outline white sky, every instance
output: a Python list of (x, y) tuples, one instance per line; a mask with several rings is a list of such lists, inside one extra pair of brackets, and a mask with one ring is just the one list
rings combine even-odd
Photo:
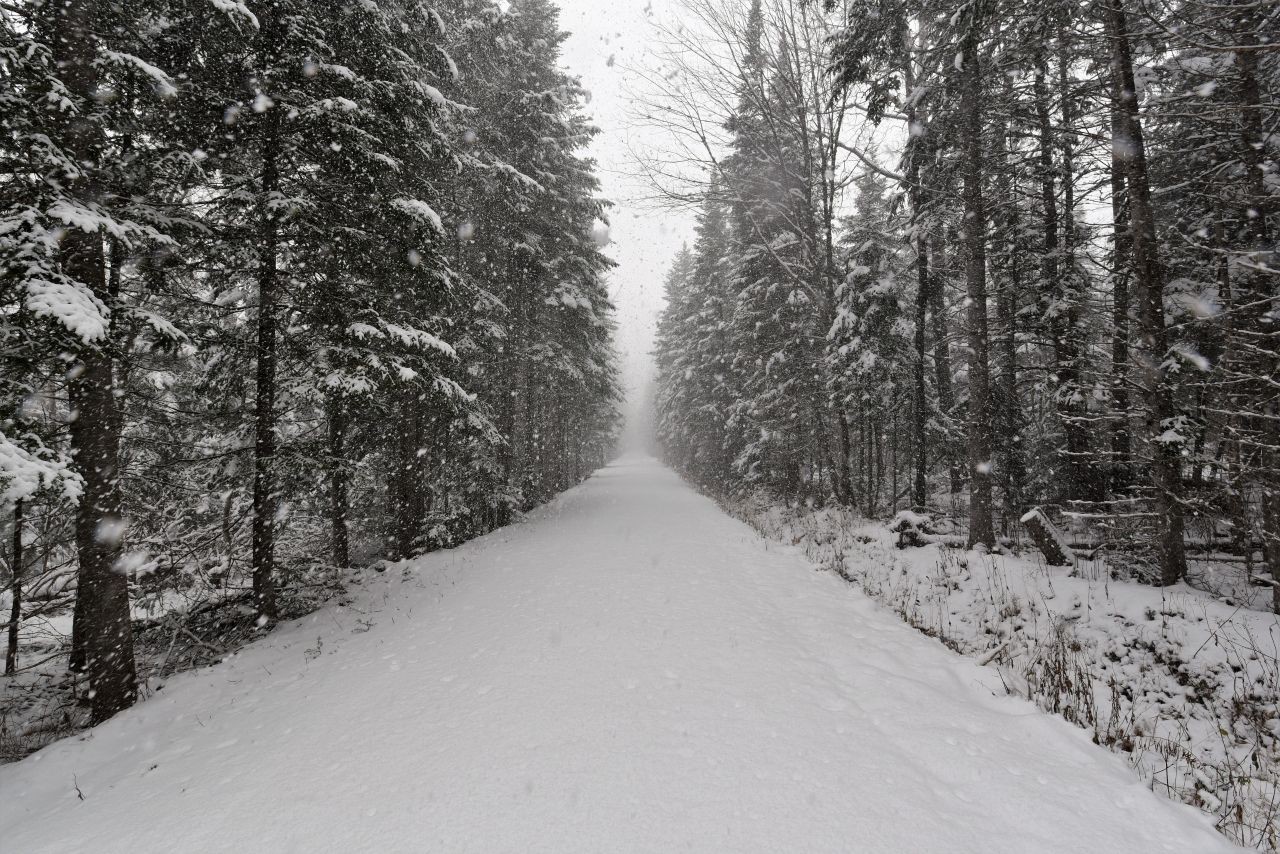
[(644, 185), (632, 177), (634, 170), (629, 147), (631, 136), (626, 85), (632, 82), (627, 68), (639, 65), (655, 16), (673, 15), (671, 0), (558, 0), (561, 9), (560, 28), (571, 33), (563, 48), (563, 64), (580, 79), (592, 97), (586, 108), (601, 132), (591, 149), (598, 162), (604, 197), (616, 203), (611, 215), (611, 245), (605, 250), (619, 265), (610, 275), (610, 292), (617, 306), (618, 340), (627, 395), (628, 422), (635, 426), (642, 395), (652, 371), (651, 352), (655, 320), (662, 306), (662, 281), (671, 260), (683, 242), (692, 240), (692, 218), (688, 214), (660, 211), (644, 201), (648, 194)]

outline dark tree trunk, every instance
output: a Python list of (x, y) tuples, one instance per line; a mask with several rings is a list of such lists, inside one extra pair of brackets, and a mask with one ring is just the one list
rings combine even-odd
[(394, 504), (390, 514), (395, 521), (395, 556), (401, 558), (411, 557), (418, 547), (418, 538), (425, 512), (425, 495), (421, 467), (424, 454), (421, 403), (416, 393), (408, 392), (402, 398), (397, 451), (398, 460)]
[(346, 399), (334, 394), (329, 400), (328, 443), (330, 494), (331, 560), (338, 567), (346, 567), (350, 565), (349, 542), (349, 477), (346, 447), (348, 412)]
[(7, 636), (7, 647), (5, 661), (5, 675), (12, 675), (16, 674), (18, 648), (19, 628), (21, 619), (22, 577), (25, 565), (23, 536), (24, 522), (24, 502), (19, 498), (15, 503), (13, 514), (13, 531), (11, 567), (12, 571), (11, 588), (11, 608)]
[(842, 405), (838, 405), (837, 413), (840, 453), (835, 475), (837, 500), (842, 504), (852, 507), (853, 495), (851, 480), (852, 474), (850, 462), (850, 456), (852, 452), (849, 426), (847, 413)]
[[(114, 367), (109, 352), (87, 350), (81, 353), (69, 387), (73, 418), (71, 430), (75, 467), (85, 483), (77, 511), (77, 544), (80, 562), (76, 606), (83, 668), (89, 674), (93, 723), (104, 721), (136, 701), (136, 681), (127, 575), (115, 570), (121, 553), (125, 523), (122, 513), (119, 480), (120, 437), (116, 431)], [(94, 262), (81, 258), (82, 263), (66, 263), (67, 270), (80, 282)], [(101, 274), (101, 244), (96, 236), (86, 235), (89, 254), (95, 249)], [(78, 241), (69, 234), (62, 246)]]
[[(1009, 162), (1008, 125), (1003, 119), (996, 130), (997, 177), (995, 190), (1004, 210), (999, 218), (1000, 234), (997, 242), (1005, 273), (994, 294), (998, 334), (998, 356), (993, 401), (1000, 445), (998, 451), (1002, 500), (1001, 533), (1010, 534), (1021, 515), (1024, 471), (1021, 449), (1022, 420), (1018, 394), (1018, 306), (1023, 284), (1021, 258), (1023, 254), (1020, 209), (1014, 197), (1011, 175), (1014, 166)], [(1013, 98), (1012, 83), (1006, 76), (1004, 96), (1011, 104)]]
[(986, 244), (987, 216), (983, 188), (985, 173), (982, 104), (982, 73), (979, 63), (979, 27), (984, 24), (976, 2), (970, 6), (970, 18), (962, 46), (962, 60), (960, 116), (964, 146), (963, 188), (966, 288), (968, 300), (969, 376), (968, 445), (970, 513), (969, 545), (994, 545), (992, 506), (992, 431), (993, 425), (990, 380), (986, 271)]
[(884, 427), (877, 418), (872, 420), (872, 439), (875, 456), (875, 479), (870, 500), (872, 512), (868, 518), (875, 518), (879, 510), (880, 502), (880, 495), (884, 487), (883, 444), (882, 432)]
[[(278, 346), (277, 336), (278, 286), (279, 219), (271, 204), (280, 188), (281, 128), (279, 109), (268, 108), (263, 116), (260, 128), (261, 173), (259, 190), (257, 231), (258, 267), (258, 309), (256, 322), (255, 423), (253, 506), (251, 539), (252, 585), (256, 609), (261, 617), (272, 620), (278, 616), (274, 544), (278, 499), (276, 470), (277, 442), (277, 415), (276, 411)], [(260, 21), (258, 59), (261, 70), (257, 85), (267, 87), (277, 62), (283, 24), (276, 6), (270, 4)]]
[[(1245, 166), (1244, 218), (1249, 227), (1250, 253), (1263, 253), (1260, 260), (1269, 261), (1267, 253), (1274, 253), (1268, 223), (1272, 202), (1265, 185), (1263, 115), (1264, 107), (1258, 77), (1258, 35), (1263, 26), (1261, 10), (1252, 9), (1247, 12), (1247, 28), (1238, 41), (1245, 47), (1235, 52), (1235, 65), (1240, 77), (1240, 149), (1242, 162)], [(1280, 615), (1280, 406), (1273, 395), (1258, 420), (1262, 448), (1260, 452), (1263, 558), (1273, 581), (1273, 610)], [(1257, 336), (1263, 353), (1264, 366), (1259, 373), (1265, 377), (1268, 373), (1265, 362), (1270, 362), (1272, 376), (1280, 362), (1280, 335), (1271, 324), (1259, 318), (1250, 324), (1263, 333)], [(1252, 305), (1275, 306), (1275, 275), (1268, 284), (1265, 274), (1250, 270), (1245, 276), (1249, 282), (1247, 299)]]
[(1240, 144), (1241, 160), (1245, 167), (1245, 215), (1254, 251), (1275, 250), (1270, 245), (1268, 217), (1273, 201), (1266, 188), (1265, 149), (1266, 138), (1262, 126), (1264, 107), (1258, 77), (1258, 33), (1264, 25), (1261, 20), (1260, 7), (1247, 12), (1252, 28), (1240, 38), (1246, 48), (1235, 52), (1235, 64), (1240, 76), (1241, 110), (1241, 129)]
[(499, 395), (497, 405), (497, 429), (502, 438), (502, 443), (496, 451), (502, 478), (506, 488), (495, 511), (496, 525), (501, 526), (510, 523), (512, 510), (508, 495), (516, 486), (515, 458), (514, 454), (516, 401), (515, 396), (515, 359), (511, 334), (502, 344), (502, 358), (503, 368), (502, 377), (498, 382)]
[[(522, 455), (524, 459), (523, 467), (529, 492), (524, 498), (524, 506), (526, 510), (534, 508), (545, 496), (543, 480), (542, 449), (543, 445), (540, 391), (535, 376), (536, 367), (533, 363), (530, 352), (526, 348), (520, 365), (522, 394), (524, 405), (524, 422)], [(526, 335), (532, 341), (537, 327), (537, 300), (527, 300), (525, 304)]]
[[(1072, 249), (1074, 240), (1072, 150), (1067, 133), (1073, 122), (1064, 68), (1059, 78), (1059, 91), (1064, 129), (1061, 147), (1063, 158), (1061, 170), (1055, 169), (1053, 154), (1056, 147), (1051, 120), (1047, 81), (1047, 45), (1037, 56), (1034, 85), (1039, 141), (1039, 160), (1043, 214), (1042, 274), (1049, 299), (1048, 327), (1053, 343), (1054, 408), (1063, 429), (1064, 441), (1058, 452), (1063, 498), (1070, 500), (1096, 500), (1101, 498), (1099, 484), (1095, 482), (1086, 426), (1083, 418), (1084, 396), (1081, 386), (1080, 343), (1080, 297), (1075, 288)], [(1055, 175), (1062, 174), (1063, 206), (1061, 220), (1059, 216)]]
[(1139, 117), (1126, 14), (1122, 0), (1108, 0), (1108, 27), (1111, 44), (1111, 80), (1120, 107), (1113, 146), (1121, 155), (1128, 185), (1129, 227), (1135, 287), (1138, 338), (1135, 356), (1146, 406), (1146, 438), (1151, 458), (1151, 479), (1159, 528), (1155, 544), (1160, 584), (1171, 585), (1184, 578), (1186, 568), (1179, 444), (1164, 437), (1175, 413), (1173, 389), (1163, 365), (1167, 351), (1163, 298), (1163, 272), (1160, 266), (1141, 124)]
[[(116, 570), (124, 531), (119, 480), (120, 425), (112, 348), (113, 329), (109, 329), (106, 340), (81, 347), (69, 372), (68, 392), (72, 410), (71, 445), (75, 468), (83, 479), (83, 490), (76, 512), (76, 541), (79, 560), (77, 596), (73, 628), (72, 668), (88, 672), (92, 701), (91, 721), (97, 724), (135, 703), (137, 690), (127, 577)], [(85, 112), (70, 119), (65, 129), (67, 148), (86, 169), (67, 188), (83, 204), (94, 205), (105, 195), (96, 174), (103, 152), (102, 128), (90, 117), (98, 88), (89, 4), (75, 1), (65, 4), (56, 17), (52, 44), (65, 84)], [(64, 271), (110, 307), (114, 302), (107, 282), (103, 236), (73, 228), (66, 230), (60, 246)]]
[(278, 500), (274, 467), (277, 450), (276, 416), (277, 372), (277, 298), (278, 278), (277, 259), (279, 239), (277, 216), (267, 202), (279, 189), (278, 161), (280, 140), (278, 111), (270, 108), (265, 115), (262, 127), (262, 166), (259, 234), (258, 306), (256, 336), (256, 382), (252, 544), (253, 590), (257, 611), (263, 618), (274, 619), (279, 615), (274, 574), (274, 538)]
[(913, 454), (912, 505), (918, 509), (925, 509), (928, 500), (927, 477), (927, 437), (926, 358), (926, 329), (928, 311), (929, 279), (927, 238), (923, 233), (923, 229), (918, 223), (916, 239), (917, 251), (916, 255), (918, 290), (915, 308), (915, 323), (914, 338), (915, 356), (913, 392), (912, 444)]
[[(1043, 292), (1047, 300), (1047, 325), (1053, 348), (1053, 385), (1055, 410), (1066, 434), (1070, 432), (1071, 412), (1068, 399), (1076, 391), (1072, 369), (1070, 330), (1066, 314), (1068, 309), (1059, 260), (1059, 226), (1053, 157), (1054, 143), (1046, 79), (1047, 75), (1046, 47), (1042, 44), (1036, 56), (1033, 88), (1038, 130), (1038, 159), (1042, 214), (1042, 236), (1041, 273)], [(1080, 499), (1081, 485), (1077, 460), (1071, 455), (1069, 438), (1065, 446), (1058, 449), (1059, 477), (1053, 479), (1061, 484), (1062, 498)]]
[[(528, 434), (531, 429), (528, 419), (529, 407), (526, 400), (528, 364), (528, 319), (526, 303), (528, 284), (513, 263), (511, 277), (513, 283), (511, 325), (505, 344), (505, 379), (508, 384), (507, 392), (504, 396), (502, 417), (499, 427), (505, 441), (504, 473), (509, 494), (518, 497), (521, 510), (526, 506), (526, 472), (528, 464)], [(509, 506), (503, 522), (510, 520)]]
[[(927, 344), (926, 339), (930, 292), (928, 250), (928, 239), (923, 214), (924, 194), (921, 187), (922, 163), (924, 157), (923, 132), (914, 101), (907, 97), (906, 116), (909, 135), (907, 194), (910, 202), (916, 253), (917, 292), (915, 310), (913, 383), (912, 452), (913, 472), (910, 503), (917, 509), (925, 509), (928, 500), (927, 473), (928, 456), (926, 377)], [(904, 91), (909, 97), (916, 87), (912, 51), (913, 42), (909, 27), (900, 26), (900, 36), (906, 57), (903, 68)]]
[(890, 487), (889, 500), (890, 504), (888, 511), (890, 515), (896, 513), (898, 500), (900, 496), (898, 480), (899, 472), (898, 438), (899, 432), (896, 408), (892, 417), (889, 435), (890, 443)]
[[(1119, 149), (1113, 146), (1110, 175), (1112, 219), (1113, 223), (1112, 280), (1112, 295), (1111, 400), (1114, 420), (1110, 446), (1111, 451), (1110, 486), (1114, 493), (1126, 492), (1132, 482), (1132, 445), (1130, 431), (1130, 407), (1128, 383), (1130, 311), (1129, 288), (1132, 261), (1130, 244), (1127, 187), (1124, 163)], [(1121, 133), (1120, 105), (1116, 92), (1111, 92), (1111, 121), (1113, 138), (1119, 138)]]
[(1072, 476), (1079, 488), (1079, 494), (1071, 497), (1089, 501), (1100, 501), (1105, 497), (1106, 477), (1098, 463), (1087, 420), (1087, 394), (1082, 382), (1087, 370), (1085, 337), (1082, 322), (1086, 296), (1082, 291), (1076, 266), (1075, 181), (1075, 139), (1073, 129), (1076, 124), (1070, 88), (1070, 65), (1065, 31), (1058, 29), (1058, 89), (1063, 130), (1060, 138), (1062, 155), (1062, 250), (1059, 274), (1066, 311), (1064, 317), (1064, 348), (1061, 355), (1060, 387), (1070, 391), (1070, 398), (1062, 403), (1067, 457), (1075, 469)]
[[(949, 424), (955, 406), (945, 300), (943, 277), (931, 273), (927, 277), (933, 341), (935, 376), (939, 411)], [(957, 462), (957, 455), (953, 448), (952, 436), (947, 435), (943, 440), (949, 471), (949, 492), (956, 495), (963, 489), (963, 477)]]

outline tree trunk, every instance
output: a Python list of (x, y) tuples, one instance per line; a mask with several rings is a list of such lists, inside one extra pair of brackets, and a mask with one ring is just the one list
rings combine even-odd
[(1080, 499), (1081, 485), (1077, 461), (1070, 450), (1071, 412), (1069, 397), (1076, 392), (1072, 369), (1070, 330), (1066, 315), (1068, 308), (1059, 264), (1059, 225), (1053, 156), (1054, 144), (1046, 80), (1047, 75), (1046, 46), (1042, 44), (1037, 52), (1033, 82), (1033, 89), (1038, 131), (1038, 159), (1042, 213), (1042, 231), (1041, 274), (1043, 292), (1047, 298), (1046, 319), (1053, 350), (1053, 371), (1052, 375), (1054, 408), (1068, 438), (1057, 454), (1059, 477), (1053, 478), (1062, 486), (1061, 498)]
[(928, 499), (927, 480), (927, 434), (926, 361), (927, 357), (925, 329), (928, 315), (929, 276), (927, 251), (927, 241), (921, 224), (917, 224), (916, 255), (918, 290), (915, 308), (915, 328), (914, 332), (915, 362), (914, 366), (912, 436), (913, 456), (912, 504), (915, 509), (922, 510), (926, 507)]
[[(280, 188), (281, 127), (279, 110), (269, 106), (264, 115), (260, 127), (261, 170), (258, 205), (258, 308), (256, 324), (255, 429), (251, 562), (253, 569), (252, 582), (255, 606), (261, 618), (272, 620), (278, 616), (274, 545), (278, 499), (275, 467), (277, 451), (277, 419), (276, 410), (278, 346), (277, 340), (279, 220), (271, 205)], [(262, 18), (259, 33), (258, 62), (262, 72), (257, 83), (265, 85), (276, 63), (283, 24), (273, 4)]]
[(1076, 265), (1076, 249), (1074, 131), (1077, 123), (1070, 91), (1070, 60), (1067, 53), (1067, 37), (1063, 28), (1058, 29), (1058, 89), (1063, 130), (1061, 135), (1062, 177), (1061, 257), (1059, 273), (1065, 310), (1064, 323), (1064, 349), (1061, 354), (1060, 387), (1071, 393), (1063, 412), (1067, 456), (1074, 468), (1074, 477), (1080, 492), (1073, 497), (1088, 501), (1101, 501), (1105, 496), (1105, 474), (1098, 463), (1086, 416), (1088, 396), (1082, 380), (1088, 370), (1086, 337), (1082, 325), (1082, 316), (1087, 295), (1082, 291)]
[[(1072, 250), (1074, 237), (1072, 151), (1068, 134), (1073, 122), (1065, 68), (1060, 68), (1059, 91), (1064, 129), (1062, 140), (1062, 169), (1055, 170), (1053, 155), (1056, 146), (1051, 121), (1047, 82), (1047, 44), (1037, 55), (1034, 84), (1039, 141), (1039, 160), (1043, 214), (1043, 240), (1042, 273), (1050, 300), (1046, 319), (1053, 342), (1054, 409), (1062, 426), (1064, 441), (1058, 452), (1063, 498), (1070, 500), (1096, 500), (1101, 498), (1099, 487), (1094, 481), (1087, 431), (1083, 418), (1084, 394), (1081, 388), (1079, 296), (1075, 289)], [(1060, 221), (1055, 183), (1058, 172), (1062, 175), (1063, 209)]]
[(23, 532), (24, 522), (23, 514), (24, 504), (23, 499), (18, 499), (15, 503), (13, 514), (13, 531), (11, 567), (12, 571), (11, 588), (11, 608), (7, 636), (7, 647), (5, 661), (5, 675), (13, 676), (16, 672), (19, 634), (19, 627), (21, 619), (22, 579), (24, 568)]
[[(1273, 598), (1272, 605), (1274, 613), (1280, 614), (1280, 489), (1273, 483), (1264, 486), (1262, 493), (1263, 537), (1263, 559), (1270, 573), (1273, 583), (1272, 590)], [(1278, 408), (1272, 407), (1271, 417), (1280, 416)], [(1271, 453), (1273, 464), (1280, 461), (1275, 460), (1275, 452)]]
[(334, 394), (329, 401), (328, 445), (330, 492), (331, 560), (336, 567), (346, 567), (350, 565), (349, 545), (349, 476), (346, 455), (346, 438), (348, 414), (346, 399)]
[(1153, 211), (1151, 203), (1144, 143), (1138, 108), (1126, 15), (1122, 0), (1108, 0), (1108, 27), (1111, 44), (1111, 80), (1120, 107), (1113, 146), (1120, 154), (1127, 177), (1132, 264), (1136, 290), (1138, 338), (1135, 356), (1146, 406), (1146, 439), (1151, 455), (1151, 484), (1155, 493), (1155, 507), (1159, 528), (1155, 544), (1160, 584), (1171, 586), (1183, 578), (1186, 570), (1183, 508), (1181, 502), (1180, 442), (1166, 433), (1172, 430), (1175, 411), (1174, 392), (1164, 367), (1167, 349), (1163, 302), (1163, 273), (1159, 261)]
[[(995, 190), (1004, 207), (999, 220), (1000, 234), (996, 245), (1000, 247), (1005, 273), (994, 294), (998, 335), (997, 373), (993, 398), (1000, 445), (998, 451), (1002, 497), (1001, 532), (1008, 535), (1013, 533), (1021, 512), (1024, 471), (1021, 450), (1022, 419), (1018, 391), (1018, 306), (1023, 284), (1021, 258), (1023, 254), (1020, 209), (1014, 197), (1011, 175), (1014, 166), (1009, 162), (1008, 123), (1002, 119), (996, 129), (997, 175)], [(1012, 81), (1006, 76), (1003, 96), (1012, 104)]]
[[(938, 407), (948, 426), (955, 406), (950, 356), (950, 349), (947, 333), (947, 321), (944, 288), (944, 282), (941, 276), (930, 273), (927, 278), (929, 286), (929, 302), (931, 313), (934, 356), (935, 382), (937, 389)], [(949, 470), (949, 490), (952, 495), (958, 494), (963, 486), (963, 479), (954, 450), (951, 435), (942, 438)]]
[[(527, 347), (521, 365), (521, 382), (524, 410), (523, 452), (525, 473), (529, 491), (525, 498), (524, 508), (529, 511), (545, 498), (542, 448), (543, 444), (540, 391), (535, 375), (536, 368)], [(533, 341), (538, 321), (537, 317), (538, 307), (537, 301), (530, 299), (525, 304), (526, 333), (528, 340)]]
[[(268, 203), (278, 190), (279, 124), (278, 110), (268, 109), (262, 124), (262, 167), (259, 230), (258, 306), (256, 336), (256, 385), (252, 544), (253, 592), (257, 611), (261, 617), (271, 620), (279, 616), (274, 574), (274, 538), (278, 500), (274, 467), (277, 447), (275, 400), (277, 392), (277, 296), (278, 278), (277, 259), (279, 238), (277, 216)], [(273, 24), (264, 24), (264, 36), (270, 48), (272, 42), (266, 33)]]
[[(1129, 288), (1132, 261), (1130, 244), (1127, 187), (1124, 163), (1119, 149), (1113, 146), (1110, 173), (1111, 201), (1113, 227), (1112, 248), (1112, 295), (1111, 400), (1114, 421), (1111, 437), (1110, 487), (1115, 494), (1126, 491), (1132, 483), (1132, 446), (1130, 432), (1129, 390), (1128, 386), (1130, 309)], [(1116, 92), (1111, 92), (1111, 122), (1113, 139), (1121, 136), (1120, 104)]]
[[(102, 722), (135, 702), (137, 689), (127, 577), (116, 571), (124, 531), (119, 480), (120, 425), (112, 348), (114, 329), (109, 326), (107, 340), (81, 347), (69, 372), (68, 390), (72, 411), (71, 448), (75, 466), (84, 483), (76, 515), (76, 540), (79, 563), (73, 634), (72, 667), (88, 672), (92, 701), (91, 722)], [(104, 192), (96, 175), (103, 153), (103, 130), (90, 116), (99, 90), (88, 3), (72, 1), (64, 5), (56, 18), (52, 46), (64, 82), (84, 112), (70, 119), (65, 129), (67, 148), (85, 169), (68, 187), (68, 193), (87, 206), (97, 205)], [(103, 236), (72, 227), (65, 232), (60, 246), (64, 271), (110, 307), (114, 302), (107, 284)]]
[(394, 497), (395, 505), (391, 510), (391, 516), (395, 523), (395, 555), (400, 558), (413, 556), (418, 545), (418, 538), (425, 511), (425, 502), (421, 472), (423, 444), (423, 430), (420, 401), (416, 393), (409, 391), (402, 396), (398, 435), (396, 488)]
[(1240, 38), (1246, 48), (1235, 52), (1235, 65), (1240, 76), (1241, 112), (1240, 153), (1245, 169), (1245, 220), (1248, 224), (1253, 251), (1275, 250), (1270, 245), (1268, 218), (1272, 202), (1266, 188), (1265, 150), (1266, 138), (1263, 132), (1262, 123), (1264, 107), (1258, 77), (1258, 33), (1263, 27), (1260, 7), (1246, 12), (1251, 28)]
[[(509, 496), (517, 488), (515, 464), (516, 368), (515, 338), (519, 330), (518, 325), (504, 338), (501, 347), (502, 372), (498, 384), (498, 393), (496, 426), (502, 440), (497, 449), (497, 456), (502, 479), (505, 487), (499, 497), (499, 503), (495, 510), (496, 525), (502, 526), (510, 523), (512, 512)], [(509, 275), (512, 268), (508, 265)]]
[(837, 464), (836, 475), (837, 486), (836, 490), (837, 500), (843, 505), (852, 506), (853, 498), (853, 493), (851, 481), (852, 474), (850, 462), (850, 456), (852, 451), (849, 426), (847, 413), (843, 405), (837, 404), (838, 437), (840, 446), (840, 456)]
[(880, 504), (880, 495), (884, 487), (883, 446), (882, 434), (884, 429), (878, 419), (872, 418), (872, 439), (875, 456), (875, 479), (870, 500), (872, 511), (868, 518), (875, 518), (878, 513)]
[[(1247, 12), (1247, 28), (1238, 41), (1246, 48), (1235, 52), (1235, 66), (1240, 76), (1240, 144), (1241, 160), (1245, 167), (1244, 218), (1248, 224), (1250, 243), (1247, 251), (1254, 253), (1274, 253), (1269, 232), (1268, 217), (1272, 203), (1265, 186), (1263, 115), (1262, 95), (1258, 79), (1258, 34), (1263, 26), (1261, 10), (1253, 9)], [(1258, 420), (1260, 429), (1260, 490), (1261, 494), (1263, 558), (1273, 580), (1273, 611), (1280, 615), (1280, 407), (1273, 396)], [(1265, 364), (1259, 373), (1267, 377), (1266, 361), (1273, 366), (1280, 364), (1280, 334), (1274, 328), (1274, 324), (1258, 318), (1250, 324), (1261, 333), (1257, 337)], [(1275, 284), (1273, 274), (1269, 288), (1264, 274), (1256, 270), (1247, 272), (1245, 278), (1249, 283), (1246, 298), (1249, 303), (1260, 306), (1274, 306)], [(1269, 260), (1264, 254), (1260, 260)]]
[[(109, 352), (82, 351), (69, 388), (73, 417), (71, 431), (76, 469), (85, 482), (77, 511), (77, 544), (80, 562), (76, 605), (84, 669), (88, 672), (92, 694), (92, 720), (96, 725), (136, 701), (136, 681), (127, 576), (115, 570), (121, 553), (125, 524), (121, 510), (118, 464), (121, 438), (114, 430), (116, 401), (113, 363)], [(89, 239), (88, 253), (96, 252), (101, 273), (101, 242), (95, 235), (80, 235)], [(82, 258), (72, 275), (80, 281), (94, 261)], [(63, 244), (79, 242), (69, 234)], [(70, 273), (74, 264), (65, 264)]]
[(983, 188), (985, 165), (982, 132), (982, 73), (979, 64), (979, 31), (982, 21), (976, 0), (970, 8), (970, 18), (962, 46), (962, 61), (960, 117), (963, 139), (963, 183), (965, 271), (968, 302), (969, 374), (968, 459), (970, 470), (970, 522), (969, 545), (995, 545), (992, 511), (992, 413), (990, 379), (986, 273), (986, 240), (987, 218)]
[(913, 472), (911, 492), (911, 503), (915, 509), (924, 510), (928, 500), (927, 475), (928, 451), (927, 447), (926, 336), (930, 293), (927, 233), (925, 227), (923, 209), (924, 198), (920, 184), (923, 158), (923, 132), (912, 95), (915, 89), (915, 78), (912, 46), (913, 40), (908, 27), (901, 26), (899, 35), (904, 46), (903, 83), (907, 98), (905, 107), (908, 131), (908, 182), (907, 193), (910, 203), (916, 253), (917, 292), (915, 310), (913, 384), (912, 453)]

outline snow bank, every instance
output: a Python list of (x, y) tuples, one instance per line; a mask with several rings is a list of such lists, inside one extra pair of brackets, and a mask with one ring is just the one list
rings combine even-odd
[(811, 560), (844, 576), (921, 632), (997, 670), (1003, 687), (1084, 728), (1095, 741), (1126, 755), (1154, 789), (1210, 812), (1225, 835), (1243, 844), (1273, 849), (1280, 829), (1280, 622), (1275, 615), (1224, 603), (1185, 584), (1165, 589), (1112, 580), (1100, 563), (1079, 559), (1074, 569), (1047, 567), (1034, 551), (1024, 555), (993, 555), (933, 544), (899, 551), (889, 528), (838, 509), (798, 510), (757, 503), (732, 508), (768, 537), (800, 547)]

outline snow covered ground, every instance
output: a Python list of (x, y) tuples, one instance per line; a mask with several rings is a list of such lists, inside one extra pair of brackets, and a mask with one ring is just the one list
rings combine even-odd
[[(1095, 741), (1122, 753), (1156, 791), (1207, 810), (1227, 837), (1243, 845), (1274, 851), (1280, 842), (1280, 616), (1254, 608), (1208, 565), (1194, 565), (1187, 582), (1164, 588), (1114, 578), (1103, 560), (1075, 558), (1073, 567), (1047, 566), (1033, 547), (993, 554), (933, 544), (898, 549), (888, 527), (840, 507), (788, 507), (760, 496), (733, 504), (731, 510), (769, 538), (797, 546), (813, 563), (839, 573), (921, 632), (998, 671), (1002, 686), (1087, 730)], [(1263, 599), (1256, 604), (1269, 608), (1270, 590)]]
[(1198, 811), (1155, 796), (1119, 758), (1090, 743), (1084, 732), (1005, 694), (997, 674), (949, 652), (829, 573), (814, 572), (794, 548), (771, 545), (651, 460), (625, 458), (510, 529), (367, 577), (346, 607), (330, 607), (285, 626), (218, 666), (175, 676), (155, 697), (79, 738), (67, 739), (0, 771), (0, 848), (7, 852), (293, 851), (588, 852), (1010, 852), (1233, 852)]

